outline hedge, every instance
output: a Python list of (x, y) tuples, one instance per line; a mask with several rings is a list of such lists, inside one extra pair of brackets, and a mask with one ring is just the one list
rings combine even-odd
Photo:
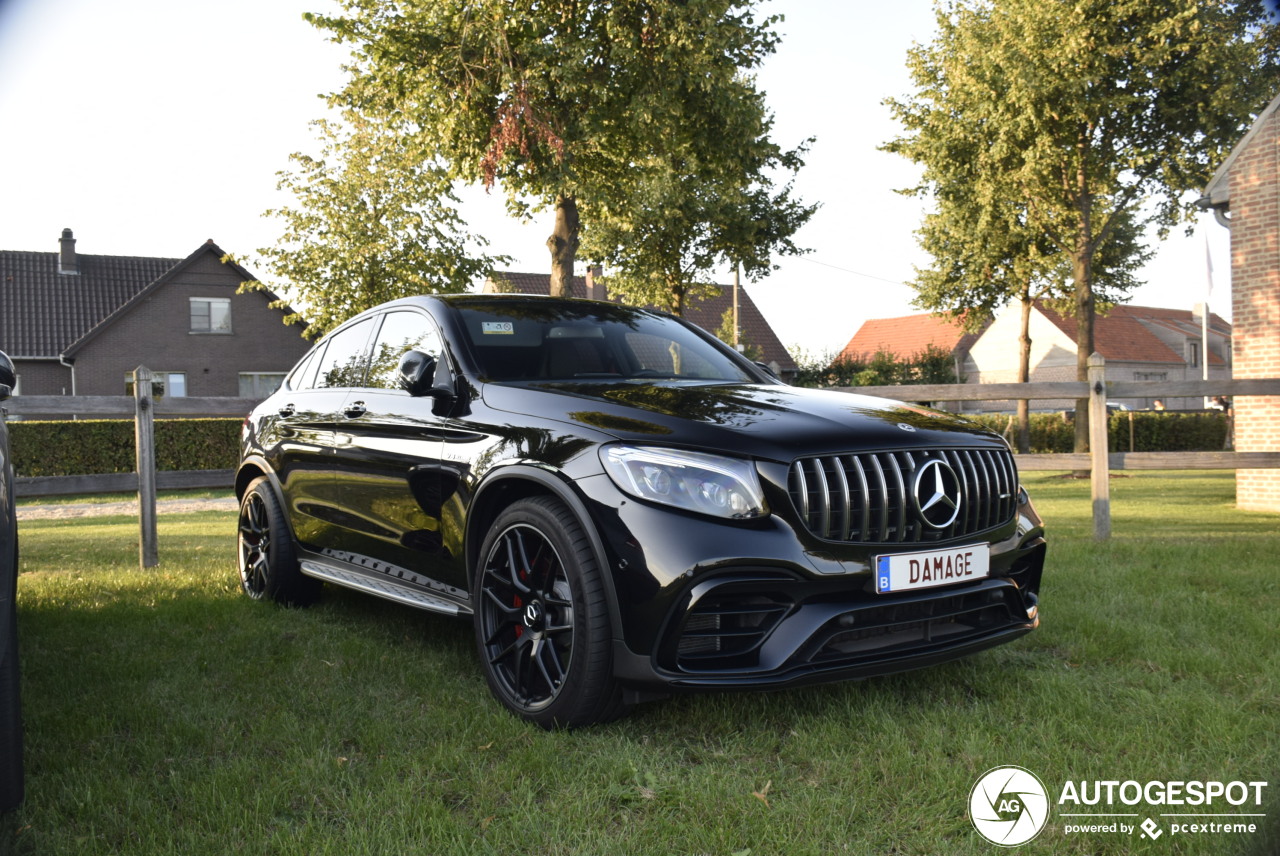
[[(134, 472), (136, 462), (134, 424), (131, 420), (83, 420), (79, 421), (15, 421), (8, 424), (16, 475), (30, 477)], [(164, 470), (234, 469), (238, 463), (241, 419), (212, 419), (158, 420), (154, 423), (157, 469)]]
[[(1109, 419), (1109, 449), (1114, 452), (1164, 452), (1223, 451), (1228, 428), (1228, 416), (1220, 411), (1191, 412), (1120, 411), (1111, 413)], [(1074, 447), (1074, 423), (1062, 413), (1038, 413), (1030, 415), (1031, 453), (1071, 453)], [(1017, 429), (1016, 418), (1007, 415), (989, 414), (965, 414), (966, 418), (1005, 435), (1013, 442)]]
[[(135, 467), (134, 423), (127, 420), (88, 420), (80, 421), (17, 421), (8, 423), (15, 469), (19, 476), (46, 476), (133, 472)], [(1215, 451), (1223, 449), (1228, 423), (1226, 415), (1216, 411), (1187, 413), (1175, 412), (1124, 411), (1111, 414), (1109, 424), (1111, 451)], [(239, 455), (241, 419), (156, 420), (155, 422), (157, 468), (163, 470), (235, 469)], [(1060, 413), (1031, 413), (1031, 452), (1036, 453), (1070, 453), (1074, 447), (1074, 425)], [(1006, 414), (966, 414), (966, 418), (1013, 439), (1017, 421)]]

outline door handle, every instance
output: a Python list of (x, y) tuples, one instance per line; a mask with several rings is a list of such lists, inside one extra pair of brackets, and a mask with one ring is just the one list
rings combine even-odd
[(347, 405), (344, 410), (344, 415), (352, 419), (358, 418), (366, 414), (367, 410), (363, 401), (356, 401)]
[(277, 411), (281, 417), (292, 417), (296, 411), (294, 404), (288, 402)]

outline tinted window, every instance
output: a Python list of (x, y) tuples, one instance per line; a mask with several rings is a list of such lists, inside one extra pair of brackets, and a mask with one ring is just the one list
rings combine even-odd
[(286, 386), (292, 390), (302, 390), (310, 388), (315, 374), (314, 370), (324, 350), (323, 344), (311, 351), (292, 371), (286, 379)]
[(569, 305), (520, 300), (476, 302), (456, 301), (451, 304), (460, 314), (472, 353), (485, 380), (559, 380), (593, 378), (659, 378), (709, 381), (750, 382), (755, 380), (726, 353), (678, 321), (639, 310), (593, 304)]
[(358, 387), (363, 385), (368, 353), (366, 347), (372, 328), (374, 319), (366, 319), (342, 330), (330, 338), (320, 363), (314, 384), (318, 388), (343, 387)]
[(417, 350), (438, 357), (441, 352), (441, 340), (433, 322), (424, 314), (408, 311), (389, 312), (385, 317), (371, 356), (368, 386), (386, 389), (398, 389), (398, 368), (400, 359), (408, 350)]

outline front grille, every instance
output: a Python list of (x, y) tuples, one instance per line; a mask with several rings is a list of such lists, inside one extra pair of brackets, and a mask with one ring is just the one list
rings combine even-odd
[[(930, 543), (965, 537), (1010, 522), (1016, 513), (1018, 479), (1012, 456), (1007, 450), (973, 449), (945, 449), (846, 454), (798, 459), (790, 468), (788, 489), (796, 510), (808, 531), (825, 540), (879, 544)], [(959, 512), (951, 524), (936, 529), (922, 520), (913, 495), (917, 471), (932, 459), (947, 463), (959, 481)]]

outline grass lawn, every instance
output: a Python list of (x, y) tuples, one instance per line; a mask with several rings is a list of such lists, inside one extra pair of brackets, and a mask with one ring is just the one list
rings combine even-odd
[[(160, 517), (161, 568), (138, 571), (135, 520), (125, 517), (23, 522), (19, 602), (28, 752), (28, 803), (0, 822), (0, 853), (35, 854), (715, 854), (989, 854), (1002, 851), (977, 836), (966, 815), (969, 790), (984, 770), (1018, 764), (1040, 775), (1054, 804), (1066, 780), (1269, 780), (1261, 810), (1217, 803), (1212, 810), (1268, 812), (1253, 836), (1065, 834), (1058, 807), (1040, 837), (1015, 851), (1030, 854), (1273, 854), (1280, 851), (1280, 569), (1280, 516), (1236, 511), (1229, 473), (1143, 473), (1113, 480), (1114, 540), (1093, 544), (1087, 483), (1034, 472), (1023, 478), (1049, 525), (1050, 549), (1036, 634), (953, 664), (904, 675), (779, 693), (685, 696), (642, 707), (618, 724), (572, 733), (546, 733), (508, 716), (490, 697), (474, 655), (469, 625), (332, 589), (317, 608), (289, 610), (251, 602), (239, 593), (233, 565), (233, 512)], [(1204, 811), (1138, 805), (1130, 825), (1163, 811)]]

